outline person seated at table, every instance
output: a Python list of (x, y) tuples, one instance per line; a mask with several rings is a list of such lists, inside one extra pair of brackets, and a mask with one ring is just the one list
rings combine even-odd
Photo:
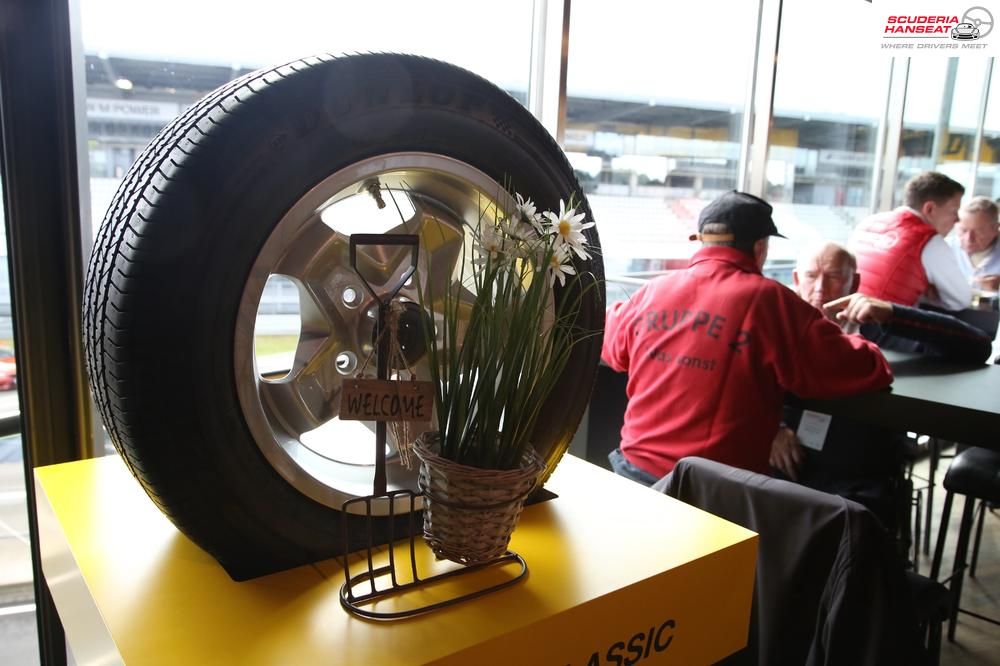
[(959, 209), (959, 220), (955, 228), (956, 234), (949, 241), (963, 274), (972, 286), (983, 290), (996, 291), (1000, 285), (1000, 244), (997, 239), (1000, 234), (1000, 223), (998, 207), (996, 203), (987, 197), (977, 196)]
[(868, 217), (857, 226), (851, 236), (849, 247), (857, 257), (861, 278), (858, 290), (866, 295), (907, 306), (925, 303), (949, 311), (956, 311), (969, 307), (972, 295), (970, 285), (959, 268), (951, 250), (944, 239), (956, 224), (964, 186), (939, 172), (924, 172), (910, 179), (904, 187), (904, 206)]
[(730, 191), (707, 205), (699, 216), (698, 234), (691, 238), (703, 243), (686, 268), (649, 280), (628, 300), (612, 304), (607, 314), (601, 359), (615, 371), (628, 373), (626, 392), (628, 399), (619, 447), (608, 456), (615, 472), (649, 486), (668, 472), (680, 458), (694, 454), (753, 471), (767, 472), (770, 445), (779, 424), (785, 390), (804, 396), (833, 398), (883, 388), (891, 382), (891, 370), (877, 347), (859, 336), (848, 335), (782, 285), (761, 275), (771, 236), (778, 234), (769, 203), (746, 193)]
[[(781, 475), (814, 488), (846, 497), (864, 504), (876, 514), (890, 532), (897, 535), (908, 527), (910, 490), (903, 474), (904, 435), (884, 428), (801, 409), (791, 400), (786, 403), (783, 423), (773, 441), (770, 462)], [(949, 315), (904, 306), (857, 293), (859, 278), (855, 258), (843, 246), (829, 243), (803, 255), (793, 273), (793, 282), (797, 294), (846, 330), (858, 330), (862, 336), (885, 349), (922, 353), (961, 363), (982, 363), (990, 356), (991, 340), (984, 332)]]

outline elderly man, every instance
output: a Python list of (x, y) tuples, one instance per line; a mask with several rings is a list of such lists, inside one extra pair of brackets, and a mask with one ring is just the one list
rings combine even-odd
[(1000, 224), (997, 204), (987, 197), (980, 196), (974, 198), (959, 210), (959, 220), (956, 226), (956, 237), (950, 241), (960, 268), (963, 274), (972, 285), (987, 290), (997, 290), (1000, 285), (1000, 245), (997, 241), (1000, 234)]
[(955, 225), (964, 189), (962, 185), (941, 173), (925, 172), (909, 180), (904, 189), (904, 206), (868, 218), (860, 223), (851, 237), (850, 246), (857, 258), (861, 276), (859, 291), (873, 297), (908, 306), (924, 303), (951, 311), (967, 308), (971, 301), (971, 290), (944, 238)]
[(863, 281), (855, 257), (844, 248), (834, 243), (828, 243), (805, 255), (793, 272), (793, 284), (800, 297), (819, 309), (828, 317), (848, 330), (858, 329), (861, 335), (885, 349), (923, 353), (962, 363), (982, 363), (988, 358), (990, 350), (989, 339), (982, 331), (946, 314), (909, 307), (857, 293), (859, 284)]
[(679, 458), (696, 455), (755, 471), (768, 471), (768, 453), (780, 420), (785, 390), (807, 397), (833, 397), (882, 388), (891, 383), (891, 370), (875, 345), (859, 337), (844, 335), (838, 327), (782, 285), (761, 275), (771, 235), (777, 235), (769, 203), (750, 195), (732, 191), (711, 202), (701, 213), (697, 238), (704, 243), (685, 270), (672, 272), (648, 282), (627, 301), (613, 304), (608, 312), (601, 359), (616, 371), (628, 373), (626, 409), (620, 447), (609, 455), (614, 471), (649, 486), (672, 469)]
[[(908, 509), (909, 493), (899, 489), (903, 483), (901, 472), (902, 435), (877, 427), (796, 408), (788, 404), (785, 409), (784, 420), (773, 442), (769, 463), (784, 475), (818, 489), (842, 495), (868, 505), (891, 531), (905, 527), (902, 517)], [(954, 362), (983, 363), (990, 354), (990, 338), (977, 329), (948, 315), (903, 306), (855, 292), (860, 281), (854, 257), (841, 246), (829, 243), (801, 257), (793, 276), (795, 288), (800, 297), (822, 311), (846, 329), (859, 329), (861, 335), (885, 348), (940, 356)]]

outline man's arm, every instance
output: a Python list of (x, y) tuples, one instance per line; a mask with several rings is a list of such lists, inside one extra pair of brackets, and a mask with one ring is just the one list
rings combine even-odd
[[(825, 310), (842, 322), (852, 322), (862, 324), (861, 334), (884, 349), (895, 349), (901, 351), (916, 351), (963, 363), (984, 363), (990, 355), (992, 341), (984, 332), (950, 315), (894, 304), (861, 294), (854, 294), (823, 305)], [(907, 342), (920, 343), (916, 348)]]
[(606, 312), (605, 328), (601, 356), (602, 361), (617, 372), (629, 372), (629, 348), (627, 332), (632, 300), (614, 302)]
[(878, 390), (886, 387), (893, 381), (891, 368), (876, 345), (860, 336), (845, 334), (838, 325), (828, 319), (818, 310), (789, 291), (789, 298), (773, 308), (780, 315), (768, 322), (785, 329), (785, 333), (766, 347), (766, 354), (772, 365), (779, 383), (785, 390), (803, 398), (831, 399), (862, 392)]
[(922, 252), (921, 260), (929, 282), (936, 292), (937, 296), (936, 303), (932, 298), (931, 303), (942, 307), (948, 310), (960, 310), (970, 306), (972, 293), (967, 277), (963, 274), (951, 249), (940, 235), (936, 235), (927, 242)]
[(921, 352), (957, 362), (974, 364), (983, 363), (989, 358), (993, 341), (981, 330), (954, 317), (946, 314), (906, 307), (893, 304), (893, 316), (882, 329), (884, 340), (873, 340), (883, 348), (893, 349), (893, 338), (901, 338), (920, 342)]

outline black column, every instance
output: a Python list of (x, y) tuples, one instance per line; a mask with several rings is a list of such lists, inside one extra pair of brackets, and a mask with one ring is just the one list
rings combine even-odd
[(75, 123), (74, 118), (70, 10), (68, 0), (5, 0), (0, 6), (0, 148), (11, 277), (11, 293), (25, 457), (26, 483), (41, 658), (42, 664), (66, 664), (65, 639), (41, 571), (32, 467), (83, 458), (91, 449), (91, 414), (82, 363), (80, 308), (83, 272)]

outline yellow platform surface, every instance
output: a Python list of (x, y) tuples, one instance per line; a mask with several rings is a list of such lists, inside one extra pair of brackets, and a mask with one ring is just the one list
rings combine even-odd
[[(239, 583), (232, 581), (219, 564), (179, 532), (155, 506), (116, 456), (35, 469), (43, 569), (78, 666), (94, 664), (283, 664), (294, 665), (331, 664), (550, 664), (556, 666), (604, 664), (710, 664), (746, 644), (756, 553), (757, 535), (568, 455), (545, 486), (559, 497), (526, 508), (510, 545), (525, 558), (530, 570), (526, 579), (505, 590), (415, 618), (384, 623), (355, 617), (341, 608), (338, 591), (345, 580), (340, 560), (334, 559)], [(506, 567), (439, 584), (406, 599), (379, 601), (379, 611), (422, 604), (514, 575), (515, 569)], [(424, 575), (456, 565), (436, 562), (421, 540), (418, 544), (418, 570)]]

